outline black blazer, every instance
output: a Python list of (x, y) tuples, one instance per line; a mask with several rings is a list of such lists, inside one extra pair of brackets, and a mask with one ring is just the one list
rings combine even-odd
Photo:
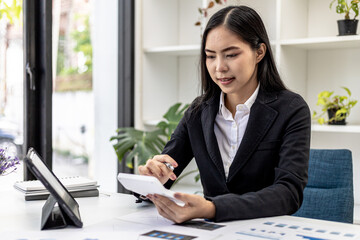
[[(188, 109), (162, 152), (171, 156), (179, 165), (174, 172), (178, 177), (194, 156), (200, 173), (205, 198), (210, 200), (216, 205), (216, 212), (215, 221), (222, 221), (240, 219), (246, 219), (291, 214), (297, 211), (301, 205), (303, 197), (303, 191), (307, 182), (310, 139), (311, 118), (309, 108), (301, 96), (287, 90), (273, 93), (267, 93), (260, 88), (257, 98), (251, 108), (249, 119), (244, 136), (229, 171), (228, 179), (226, 179), (222, 161), (214, 130), (214, 124), (216, 115), (219, 110), (219, 101), (220, 95), (216, 94), (213, 98), (202, 104), (201, 108), (196, 112), (192, 110), (192, 106)], [(165, 185), (168, 189), (173, 182), (169, 181)]]

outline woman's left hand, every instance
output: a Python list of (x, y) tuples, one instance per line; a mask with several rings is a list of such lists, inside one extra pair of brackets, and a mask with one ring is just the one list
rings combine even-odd
[(176, 223), (181, 223), (188, 220), (196, 218), (203, 218), (210, 219), (215, 217), (215, 205), (211, 202), (200, 196), (193, 194), (175, 193), (175, 198), (179, 199), (185, 203), (185, 206), (181, 207), (168, 198), (157, 194), (147, 196), (155, 205), (160, 215)]

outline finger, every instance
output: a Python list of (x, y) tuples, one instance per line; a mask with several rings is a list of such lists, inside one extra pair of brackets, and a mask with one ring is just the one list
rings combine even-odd
[(154, 197), (159, 201), (163, 202), (163, 203), (172, 207), (173, 206), (179, 206), (176, 203), (169, 198), (165, 196), (158, 194), (154, 194)]
[(167, 162), (171, 164), (174, 168), (178, 166), (177, 162), (172, 158), (168, 155), (166, 154), (162, 154), (164, 155), (158, 155), (154, 156), (154, 158), (152, 159), (154, 159), (161, 162)]
[[(153, 203), (156, 207), (158, 212), (159, 212), (159, 214), (165, 218), (169, 219), (170, 220), (174, 221), (174, 219), (168, 214), (168, 210), (164, 209), (164, 204), (162, 204), (161, 200), (157, 197), (156, 197), (152, 194), (150, 194), (146, 196), (153, 202)], [(165, 206), (166, 208), (166, 205)]]
[(179, 200), (180, 200), (186, 204), (184, 205), (188, 205), (191, 200), (193, 199), (193, 195), (188, 194), (184, 193), (176, 192), (174, 195), (175, 198)]
[(162, 210), (168, 217), (168, 218), (176, 223), (181, 223), (192, 218), (191, 212), (189, 212), (189, 208), (187, 207), (183, 207), (179, 206), (175, 203), (166, 197), (159, 195), (155, 194), (156, 200), (157, 198), (157, 203)]
[(151, 175), (151, 173), (148, 168), (142, 165), (141, 164), (138, 168), (138, 170), (141, 176), (142, 175), (147, 175), (147, 176)]
[(151, 176), (155, 176), (155, 174), (153, 174), (153, 173), (148, 167), (144, 166), (140, 166), (138, 167), (139, 173), (140, 175)]
[(153, 160), (153, 159), (149, 159), (151, 160), (148, 160), (145, 166), (146, 167), (147, 167), (151, 174), (159, 179), (163, 178), (166, 174), (167, 173), (164, 173), (161, 167), (163, 167), (160, 165), (164, 165), (161, 163)]
[(168, 168), (164, 163), (160, 163), (159, 167), (160, 167), (164, 175), (168, 177), (169, 178), (174, 181), (174, 179), (175, 181), (177, 177), (176, 176), (173, 172), (173, 171)]
[(165, 212), (163, 208), (160, 207), (162, 206), (156, 205), (157, 210), (158, 212), (161, 216), (174, 222), (174, 218), (173, 220), (172, 216), (169, 216), (166, 211)]
[(156, 203), (154, 199), (152, 199), (152, 201), (156, 208), (159, 214), (163, 217), (171, 220), (173, 220), (169, 218), (171, 217), (167, 215), (165, 211), (161, 208), (157, 202)]
[(202, 206), (202, 201), (207, 201), (202, 197), (200, 196), (195, 194), (191, 194), (176, 192), (174, 195), (175, 198), (185, 203), (185, 206), (191, 207), (195, 207)]
[[(176, 180), (177, 177), (176, 176), (166, 165), (159, 161), (155, 159), (150, 159), (152, 160), (148, 160), (147, 165), (151, 172), (153, 172), (153, 173), (161, 178), (166, 177), (166, 182), (169, 178), (172, 180)], [(159, 168), (159, 172), (158, 170)]]
[[(161, 163), (162, 166), (160, 166), (163, 172), (167, 174), (165, 175), (172, 180), (174, 181), (178, 178), (177, 177), (173, 172), (175, 166), (176, 168), (177, 164), (170, 156), (166, 155), (157, 155), (155, 156), (154, 156), (153, 160), (157, 161), (157, 162)], [(169, 164), (171, 164), (170, 165), (172, 169), (169, 168), (166, 164)], [(165, 164), (163, 163), (167, 163)]]
[(169, 216), (166, 218), (173, 220), (173, 221), (175, 220), (176, 212), (172, 209), (178, 207), (174, 202), (167, 198), (160, 195), (154, 194), (153, 199), (153, 200), (162, 212), (164, 215)]

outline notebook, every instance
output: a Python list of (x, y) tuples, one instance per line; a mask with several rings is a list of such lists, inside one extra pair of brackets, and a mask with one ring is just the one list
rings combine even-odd
[[(72, 177), (64, 177), (59, 179), (60, 181), (66, 188), (74, 198), (87, 197), (95, 197), (99, 196), (99, 193), (97, 181), (89, 179), (84, 177), (78, 176)], [(33, 180), (29, 181), (19, 181), (14, 184), (14, 188), (18, 190), (24, 194), (25, 201), (40, 200), (46, 200), (50, 193), (43, 185), (39, 180)]]
[[(67, 177), (59, 178), (60, 182), (68, 189), (79, 189), (77, 188), (83, 189), (89, 187), (95, 186), (98, 187), (97, 182), (98, 181), (93, 180), (80, 176), (75, 176), (73, 177)], [(46, 190), (46, 189), (42, 183), (38, 180), (32, 180), (30, 181), (19, 181), (14, 184), (14, 187), (20, 191), (25, 193), (27, 193), (25, 192)]]
[[(99, 195), (99, 191), (96, 187), (95, 189), (77, 190), (68, 189), (70, 190), (68, 190), (70, 194), (73, 198), (92, 197), (98, 197)], [(36, 192), (32, 193), (32, 192), (27, 193), (26, 192), (24, 196), (26, 201), (42, 200), (46, 200), (49, 196), (50, 194), (47, 190), (45, 193), (45, 191), (40, 193)]]

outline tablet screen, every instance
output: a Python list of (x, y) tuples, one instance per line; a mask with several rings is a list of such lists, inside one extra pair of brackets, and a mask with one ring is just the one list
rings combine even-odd
[(33, 148), (30, 148), (28, 152), (27, 156), (24, 160), (34, 174), (44, 185), (54, 197), (58, 202), (59, 205), (66, 211), (69, 216), (74, 222), (77, 225), (82, 225), (80, 218), (80, 212), (79, 214), (78, 204), (75, 200), (54, 174), (45, 164), (40, 158), (40, 157)]

